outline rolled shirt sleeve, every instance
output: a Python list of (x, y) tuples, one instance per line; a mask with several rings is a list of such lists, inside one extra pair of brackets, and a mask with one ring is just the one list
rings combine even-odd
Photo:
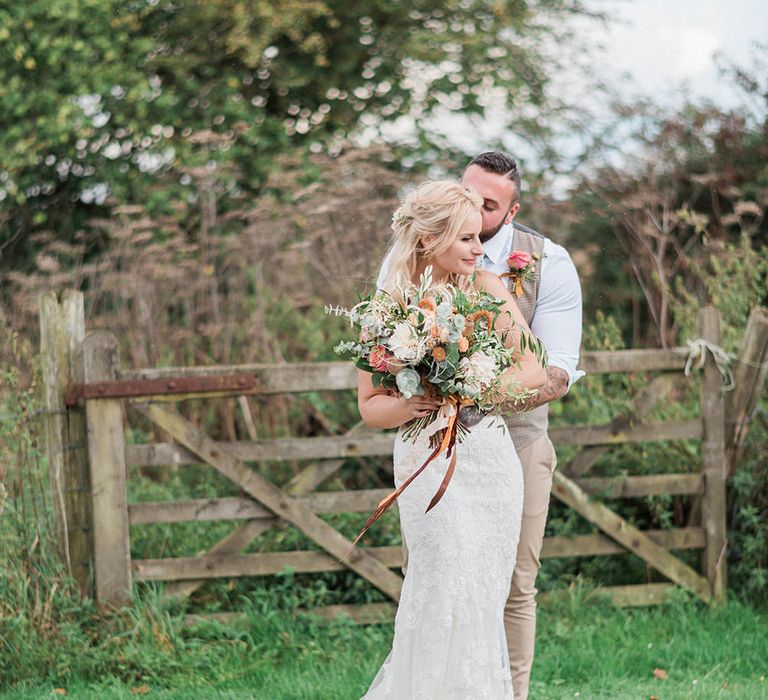
[(530, 325), (532, 333), (540, 339), (547, 350), (549, 365), (565, 370), (569, 378), (569, 387), (586, 373), (577, 368), (581, 343), (582, 327), (582, 296), (577, 270), (565, 248), (547, 239), (544, 247), (538, 295), (533, 317)]

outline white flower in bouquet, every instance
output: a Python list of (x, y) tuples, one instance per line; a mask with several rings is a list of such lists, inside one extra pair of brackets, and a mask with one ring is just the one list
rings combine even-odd
[(419, 336), (415, 329), (409, 322), (405, 321), (395, 325), (392, 334), (386, 341), (389, 348), (396, 358), (411, 363), (415, 364), (422, 360), (427, 350), (426, 339)]
[(463, 378), (465, 388), (473, 393), (481, 394), (486, 389), (493, 383), (498, 372), (497, 363), (493, 357), (482, 351), (478, 351), (469, 356), (461, 359), (459, 367), (459, 372)]

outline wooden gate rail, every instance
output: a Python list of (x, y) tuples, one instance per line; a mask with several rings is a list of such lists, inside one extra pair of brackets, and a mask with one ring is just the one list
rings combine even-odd
[[(278, 365), (253, 364), (197, 367), (176, 367), (136, 370), (122, 370), (115, 368), (114, 378), (88, 382), (72, 382), (64, 390), (64, 405), (71, 407), (85, 399), (125, 399), (139, 402), (174, 401), (189, 399), (305, 392), (310, 391), (352, 389), (356, 387), (356, 369), (349, 363), (334, 363)], [(681, 347), (668, 350), (628, 350), (626, 358), (602, 351), (585, 354), (581, 364), (593, 374), (633, 371), (657, 371), (683, 368), (689, 350)]]
[[(132, 565), (136, 580), (157, 580), (168, 581), (203, 578), (225, 578), (277, 574), (289, 568), (296, 573), (314, 573), (346, 570), (347, 565), (323, 551), (293, 551), (287, 552), (183, 557), (133, 560)], [(586, 557), (626, 553), (626, 549), (608, 537), (601, 535), (583, 535), (572, 537), (555, 537), (545, 538), (542, 558), (557, 558)], [(676, 530), (648, 530), (643, 533), (657, 546), (675, 550), (702, 549), (705, 544), (703, 528), (681, 528)], [(379, 547), (361, 547), (360, 550), (373, 556), (389, 568), (401, 568), (403, 561), (402, 546), (383, 546)]]
[[(258, 364), (131, 370), (119, 368), (116, 339), (107, 332), (83, 333), (82, 322), (82, 295), (69, 293), (61, 302), (50, 293), (41, 300), (41, 334), (46, 362), (47, 442), (54, 494), (91, 492), (91, 499), (54, 498), (66, 560), (85, 593), (89, 593), (87, 569), (74, 570), (91, 547), (98, 600), (115, 604), (129, 601), (133, 580), (167, 580), (166, 594), (186, 595), (210, 578), (275, 574), (289, 566), (298, 572), (353, 570), (396, 601), (403, 579), (395, 572), (402, 560), (401, 547), (350, 547), (350, 541), (318, 516), (324, 514), (371, 511), (388, 489), (316, 493), (315, 489), (338, 470), (347, 458), (391, 456), (394, 437), (357, 425), (344, 435), (229, 442), (215, 442), (168, 403), (201, 398), (346, 390), (356, 387), (356, 370), (346, 362), (269, 366)], [(647, 423), (647, 415), (681, 383), (689, 348), (585, 352), (580, 365), (589, 373), (661, 372), (635, 397), (631, 406), (604, 425), (555, 426), (549, 430), (554, 443), (578, 448), (574, 456), (554, 474), (553, 495), (590, 522), (598, 530), (590, 535), (545, 538), (542, 557), (576, 557), (633, 553), (671, 582), (601, 588), (619, 604), (657, 603), (677, 584), (706, 600), (723, 598), (725, 587), (725, 511), (726, 439), (734, 460), (745, 434), (745, 415), (757, 393), (743, 389), (726, 406), (739, 422), (737, 431), (726, 423), (721, 377), (711, 357), (707, 358), (701, 383), (700, 414), (696, 419)], [(210, 465), (238, 487), (245, 496), (127, 504), (126, 466), (203, 464)], [(130, 526), (210, 520), (245, 521), (201, 556), (130, 561)], [(692, 473), (690, 465), (678, 463), (675, 473), (592, 478), (585, 474), (611, 447), (628, 442), (701, 439), (702, 469)], [(701, 525), (677, 529), (640, 531), (601, 501), (665, 494), (690, 495), (701, 502)], [(242, 554), (250, 543), (280, 520), (288, 521), (321, 548), (317, 551)], [(765, 358), (768, 341), (768, 313), (752, 315), (742, 350), (737, 376), (762, 382), (766, 373), (754, 358)], [(147, 445), (124, 445), (124, 407), (128, 405), (162, 428), (175, 442)], [(279, 488), (245, 464), (289, 460), (310, 462), (288, 484)], [(718, 313), (708, 308), (701, 313), (701, 337), (715, 345), (720, 345)], [(701, 574), (670, 552), (693, 549), (702, 550)], [(87, 428), (87, 459), (73, 448), (72, 439)], [(368, 616), (392, 607), (382, 604), (359, 609), (353, 616)]]
[[(391, 456), (395, 437), (393, 433), (385, 434), (363, 434), (359, 437), (329, 436), (302, 438), (286, 438), (218, 444), (225, 446), (244, 461), (266, 462), (314, 459), (342, 459), (358, 457), (372, 457)], [(549, 433), (554, 443), (560, 446), (612, 445), (628, 443), (669, 440), (697, 439), (702, 437), (702, 424), (700, 419), (639, 424), (618, 431), (612, 426), (575, 425), (550, 428)], [(200, 463), (200, 459), (182, 446), (170, 443), (156, 443), (149, 445), (126, 445), (126, 459), (131, 466), (158, 466), (172, 464), (180, 465)]]
[[(80, 399), (124, 398), (142, 403), (149, 401), (178, 401), (183, 399), (251, 395), (262, 395), (352, 389), (357, 387), (356, 369), (349, 362), (329, 362), (325, 363), (275, 365), (253, 364), (155, 368), (134, 370), (118, 369), (112, 382), (102, 381), (95, 385), (73, 384), (69, 386), (66, 395), (68, 405), (74, 405)], [(679, 370), (684, 368), (690, 349), (683, 347), (662, 350), (587, 351), (581, 357), (581, 368), (592, 374)]]
[[(129, 523), (133, 525), (156, 523), (173, 523), (197, 521), (260, 519), (275, 519), (273, 512), (251, 499), (239, 497), (212, 499), (193, 499), (185, 501), (147, 501), (128, 505)], [(688, 473), (673, 473), (643, 476), (599, 477), (573, 479), (574, 483), (590, 495), (607, 498), (630, 498), (657, 495), (690, 495), (703, 493), (703, 479), (701, 475)], [(316, 514), (334, 514), (372, 511), (392, 489), (372, 489), (351, 491), (327, 491), (295, 496), (296, 501), (303, 503)]]

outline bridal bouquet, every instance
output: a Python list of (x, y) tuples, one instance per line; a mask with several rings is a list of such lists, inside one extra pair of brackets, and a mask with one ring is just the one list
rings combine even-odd
[[(427, 512), (439, 502), (453, 474), (456, 464), (455, 444), (470, 430), (466, 416), (491, 411), (504, 403), (526, 399), (532, 392), (511, 388), (508, 379), (502, 384), (504, 371), (516, 363), (515, 356), (518, 348), (505, 348), (504, 339), (494, 328), (503, 303), (487, 292), (473, 289), (465, 291), (449, 284), (433, 285), (429, 267), (417, 284), (398, 285), (392, 292), (379, 291), (365, 297), (350, 309), (328, 307), (327, 312), (345, 316), (357, 331), (357, 339), (341, 342), (335, 349), (336, 353), (349, 355), (357, 367), (372, 374), (372, 384), (399, 392), (405, 398), (428, 394), (443, 401), (440, 409), (423, 418), (415, 419), (404, 427), (403, 438), (414, 440), (423, 429), (438, 417), (448, 418), (447, 426), (430, 436), (430, 446), (435, 449), (424, 464), (392, 494), (382, 501), (357, 538), (355, 542), (429, 463), (446, 450), (451, 460), (443, 482), (428, 507)], [(521, 333), (520, 352), (530, 345), (543, 361), (544, 349), (538, 341)]]

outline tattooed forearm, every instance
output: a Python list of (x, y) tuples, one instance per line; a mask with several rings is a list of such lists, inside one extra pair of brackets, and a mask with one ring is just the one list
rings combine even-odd
[(515, 412), (527, 411), (560, 398), (567, 392), (568, 386), (568, 375), (566, 371), (557, 367), (547, 367), (547, 380), (543, 386), (539, 389), (537, 394), (522, 402), (511, 405), (507, 405), (506, 408)]

